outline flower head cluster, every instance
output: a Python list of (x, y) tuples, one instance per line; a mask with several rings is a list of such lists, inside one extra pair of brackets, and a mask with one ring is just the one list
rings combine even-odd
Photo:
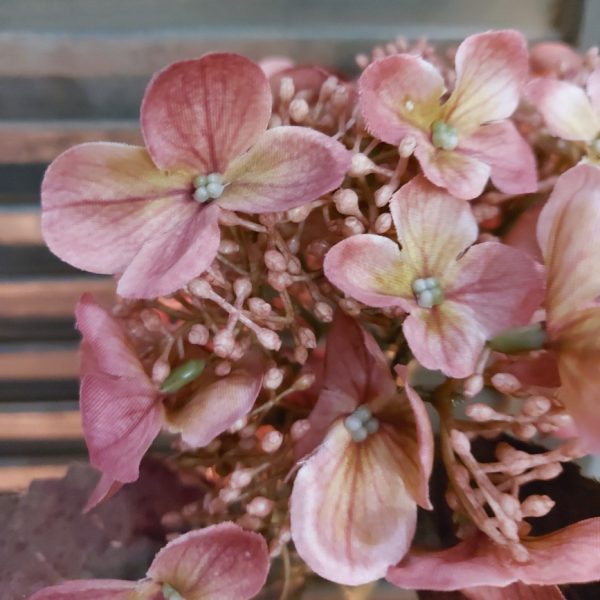
[[(260, 66), (235, 54), (212, 54), (171, 65), (151, 79), (143, 101), (140, 120), (146, 148), (107, 143), (83, 144), (63, 153), (48, 169), (42, 188), (43, 230), (49, 246), (59, 257), (84, 270), (117, 276), (119, 298), (111, 309), (84, 294), (77, 308), (77, 326), (82, 335), (81, 412), (91, 462), (102, 474), (88, 510), (137, 478), (141, 459), (156, 441), (170, 440), (169, 463), (202, 491), (200, 499), (163, 518), (174, 539), (158, 555), (142, 582), (71, 582), (37, 593), (33, 598), (251, 598), (264, 584), (270, 560), (279, 562), (264, 593), (287, 598), (302, 587), (310, 571), (339, 584), (360, 585), (385, 577), (399, 587), (464, 591), (469, 598), (493, 598), (498, 585), (526, 598), (528, 586), (548, 586), (548, 598), (560, 598), (559, 584), (594, 580), (600, 572), (597, 544), (599, 516), (573, 522), (544, 536), (535, 535), (535, 519), (557, 509), (551, 486), (565, 464), (600, 448), (600, 272), (600, 169), (598, 155), (600, 61), (594, 51), (582, 56), (558, 44), (543, 44), (531, 51), (518, 31), (499, 31), (470, 36), (459, 46), (452, 63), (423, 41), (412, 45), (401, 39), (356, 60), (363, 71), (356, 81), (343, 80), (325, 68), (272, 59)], [(452, 548), (419, 549), (423, 529), (450, 513), (457, 542)], [(429, 493), (432, 475), (448, 481), (444, 500)]]

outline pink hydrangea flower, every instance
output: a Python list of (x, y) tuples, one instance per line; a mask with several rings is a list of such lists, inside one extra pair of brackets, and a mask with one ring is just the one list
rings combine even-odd
[(382, 578), (389, 566), (404, 556), (410, 546), (416, 526), (416, 504), (431, 509), (428, 496), (428, 480), (431, 472), (433, 455), (433, 439), (425, 407), (416, 393), (407, 385), (402, 393), (397, 388), (384, 356), (374, 339), (352, 319), (340, 313), (336, 317), (327, 338), (324, 384), (318, 401), (310, 417), (312, 428), (307, 449), (317, 444), (317, 448), (303, 463), (294, 482), (290, 508), (292, 537), (299, 555), (318, 574), (334, 582), (356, 585)]
[(77, 325), (83, 337), (81, 349), (82, 357), (80, 404), (84, 434), (92, 465), (102, 471), (103, 476), (87, 508), (114, 492), (123, 483), (134, 481), (138, 478), (141, 459), (162, 428), (179, 433), (185, 442), (197, 448), (206, 445), (250, 410), (261, 388), (263, 373), (259, 365), (241, 360), (226, 377), (218, 378), (208, 368), (198, 379), (198, 388), (187, 403), (177, 409), (169, 408), (164, 401), (167, 396), (147, 374), (118, 322), (87, 294), (81, 299), (76, 309)]
[(161, 598), (193, 600), (248, 600), (256, 595), (265, 583), (269, 568), (269, 559), (267, 546), (262, 536), (242, 529), (234, 523), (227, 522), (190, 532), (175, 539), (158, 552), (147, 573), (147, 578), (138, 582), (114, 580), (91, 580), (73, 581), (43, 589), (31, 596), (29, 600), (157, 600)]
[(596, 580), (600, 571), (600, 553), (597, 548), (600, 537), (600, 517), (582, 521), (541, 537), (525, 539), (521, 541), (529, 553), (530, 559), (523, 563), (516, 562), (510, 555), (508, 550), (496, 544), (480, 532), (466, 539), (449, 549), (433, 552), (412, 552), (397, 566), (390, 568), (386, 577), (393, 584), (403, 588), (448, 591), (478, 586), (505, 586), (518, 581), (530, 585), (557, 585), (565, 583), (583, 583)]
[(415, 153), (427, 178), (460, 199), (471, 199), (481, 194), (490, 176), (496, 187), (505, 193), (525, 193), (535, 191), (537, 184), (535, 160), (531, 149), (508, 118), (517, 107), (528, 72), (527, 44), (519, 32), (506, 30), (469, 36), (460, 44), (456, 56), (456, 84), (448, 99), (443, 100), (446, 91), (443, 78), (434, 66), (419, 57), (406, 54), (393, 55), (375, 62), (366, 69), (359, 80), (360, 105), (368, 128), (375, 137), (393, 145), (411, 137), (416, 144)]
[(548, 78), (538, 78), (531, 81), (527, 86), (525, 92), (526, 98), (540, 111), (551, 134), (566, 140), (586, 142), (590, 156), (600, 161), (600, 68), (588, 75), (586, 92), (575, 84)]
[(52, 251), (67, 262), (79, 268), (97, 273), (120, 275), (118, 293), (126, 297), (153, 297), (174, 292), (208, 267), (216, 255), (220, 239), (218, 220), (220, 210), (260, 213), (285, 210), (304, 204), (339, 186), (349, 166), (350, 154), (340, 143), (317, 131), (298, 127), (282, 127), (266, 130), (271, 114), (272, 97), (268, 81), (261, 68), (242, 56), (219, 53), (173, 64), (157, 74), (147, 88), (141, 108), (141, 126), (147, 149), (113, 143), (86, 143), (70, 149), (57, 158), (48, 169), (42, 187), (42, 226), (45, 240)]
[(512, 326), (527, 324), (543, 297), (542, 277), (533, 261), (524, 253), (500, 243), (488, 242), (472, 245), (477, 240), (478, 228), (468, 204), (451, 196), (419, 176), (404, 186), (391, 198), (390, 207), (401, 249), (395, 241), (383, 236), (368, 234), (357, 235), (337, 243), (326, 255), (324, 269), (327, 278), (348, 295), (370, 306), (379, 307), (398, 306), (410, 314), (403, 323), (404, 334), (415, 357), (424, 367), (440, 370), (451, 377), (465, 377), (472, 374), (485, 343), (495, 333)]
[(573, 418), (581, 439), (591, 452), (600, 452), (600, 280), (597, 261), (600, 254), (600, 169), (592, 165), (580, 164), (565, 173), (558, 179), (553, 192), (540, 215), (537, 232), (538, 240), (544, 256), (547, 272), (546, 325), (551, 347), (556, 354), (561, 382), (559, 397)]

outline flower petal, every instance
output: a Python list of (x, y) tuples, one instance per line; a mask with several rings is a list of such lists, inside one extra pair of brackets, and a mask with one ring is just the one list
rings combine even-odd
[(415, 154), (427, 179), (437, 186), (447, 189), (451, 195), (464, 200), (470, 200), (480, 195), (484, 189), (491, 173), (491, 166), (459, 150), (453, 151), (435, 149), (431, 144), (422, 144), (417, 146)]
[(206, 270), (214, 259), (217, 253), (220, 240), (220, 232), (218, 224), (218, 208), (214, 203), (195, 211), (186, 221), (177, 223), (146, 241), (120, 278), (117, 291), (121, 296), (135, 298), (153, 298), (172, 293), (183, 287), (192, 279)]
[(591, 102), (593, 108), (599, 121), (600, 121), (600, 68), (598, 68), (589, 75), (587, 82), (587, 92)]
[(408, 135), (422, 136), (424, 131), (428, 137), (431, 124), (441, 115), (440, 99), (445, 91), (443, 79), (439, 72), (428, 62), (420, 58), (406, 54), (397, 54), (374, 62), (362, 74), (358, 83), (359, 89), (360, 107), (368, 129), (377, 138), (392, 144), (398, 144), (401, 139)]
[(456, 378), (463, 378), (473, 374), (487, 338), (486, 332), (469, 306), (448, 299), (430, 309), (418, 309), (412, 312), (403, 323), (403, 331), (410, 348), (417, 360), (425, 367), (432, 370), (440, 370), (447, 375)]
[(87, 513), (102, 502), (109, 499), (117, 493), (123, 486), (121, 482), (113, 480), (112, 476), (102, 473), (100, 478), (97, 484), (88, 498), (83, 510), (83, 513)]
[(460, 149), (469, 155), (480, 160), (491, 167), (491, 179), (493, 183), (500, 191), (510, 194), (522, 194), (537, 191), (537, 178), (535, 157), (529, 145), (518, 131), (512, 121), (505, 120), (482, 126), (460, 143)]
[(260, 67), (245, 57), (230, 53), (212, 53), (195, 60), (181, 61), (168, 66), (153, 77), (145, 93), (141, 109), (141, 124), (145, 143), (156, 165), (162, 169), (169, 170), (184, 167), (190, 168), (201, 174), (223, 173), (231, 160), (248, 149), (266, 128), (271, 115), (272, 98), (268, 81)]
[(141, 586), (136, 582), (117, 580), (82, 580), (78, 581), (71, 581), (58, 585), (42, 589), (29, 598), (29, 600), (144, 600), (152, 598), (158, 593), (157, 587), (151, 584)]
[(466, 305), (472, 309), (474, 316), (489, 336), (509, 328), (528, 324), (534, 312), (540, 305), (544, 297), (544, 281), (542, 271), (530, 257), (523, 252), (505, 245), (493, 242), (486, 242), (472, 246), (456, 264), (455, 270), (448, 274), (444, 288), (445, 297)]
[(518, 581), (506, 587), (498, 587), (480, 586), (461, 590), (462, 595), (469, 600), (504, 600), (508, 599), (513, 600), (566, 600), (557, 586), (532, 586), (523, 584)]
[(411, 285), (416, 276), (414, 267), (404, 259), (397, 244), (384, 236), (369, 234), (360, 234), (346, 239), (333, 246), (325, 256), (324, 265), (324, 272), (328, 280), (348, 295), (370, 306), (378, 307), (399, 306), (407, 311), (415, 305)]
[(217, 436), (226, 430), (250, 411), (261, 389), (263, 377), (263, 370), (258, 361), (246, 362), (242, 364), (238, 363), (229, 375), (221, 378), (212, 377), (210, 382), (200, 388), (198, 392), (193, 395), (187, 403), (180, 408), (168, 412), (165, 418), (167, 427), (172, 431), (180, 432), (184, 442), (194, 447), (202, 447), (207, 445)]
[(96, 273), (109, 274), (120, 273), (125, 269), (145, 243), (163, 231), (183, 226), (198, 210), (198, 204), (190, 200), (190, 175), (181, 172), (167, 175), (158, 171), (143, 148), (111, 143), (87, 143), (72, 148), (59, 156), (48, 168), (42, 184), (42, 229), (45, 241), (53, 252), (63, 260), (78, 268)]
[(530, 64), (532, 75), (538, 76), (557, 77), (561, 77), (567, 74), (572, 74), (579, 71), (583, 64), (583, 57), (570, 46), (562, 42), (542, 42), (533, 46), (530, 51)]
[(468, 204), (453, 197), (443, 190), (431, 184), (422, 177), (416, 177), (394, 194), (390, 202), (390, 207), (403, 253), (413, 266), (418, 277), (436, 276), (441, 277), (447, 268), (455, 263), (456, 259), (476, 240), (478, 231), (477, 225)]
[(567, 82), (543, 78), (533, 80), (526, 86), (525, 97), (542, 115), (551, 134), (566, 140), (583, 140), (588, 141), (594, 138), (600, 128), (600, 119), (593, 109), (590, 101), (583, 90), (574, 84)]
[(268, 550), (264, 538), (256, 533), (245, 531), (230, 521), (187, 533), (177, 538), (159, 551), (148, 571), (148, 575), (153, 581), (170, 584), (185, 600), (248, 600), (256, 595), (265, 583), (269, 568)]
[(232, 162), (224, 175), (226, 186), (224, 193), (217, 203), (221, 208), (252, 213), (260, 213), (286, 210), (309, 202), (339, 186), (350, 166), (351, 155), (341, 143), (326, 135), (308, 128), (291, 126), (282, 126), (267, 131), (259, 137), (255, 144), (249, 151)]
[(293, 541), (299, 554), (312, 570), (329, 580), (350, 585), (358, 585), (376, 580), (384, 575), (388, 567), (404, 556), (410, 545), (416, 526), (416, 505), (407, 493), (401, 475), (401, 449), (391, 427), (385, 424), (364, 442), (354, 443), (343, 424), (337, 423), (331, 430), (324, 442), (298, 471), (291, 498), (291, 528)]
[(471, 133), (484, 123), (507, 118), (513, 113), (518, 104), (523, 86), (528, 73), (528, 63), (527, 44), (522, 34), (512, 29), (478, 34), (470, 36), (461, 43), (456, 53), (456, 86), (444, 108), (445, 115), (444, 120), (453, 126), (462, 134)]

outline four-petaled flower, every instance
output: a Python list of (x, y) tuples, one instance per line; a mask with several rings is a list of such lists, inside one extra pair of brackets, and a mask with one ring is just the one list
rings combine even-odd
[(350, 153), (338, 142), (314, 129), (284, 126), (268, 130), (272, 100), (269, 83), (260, 67), (239, 55), (214, 53), (195, 60), (177, 62), (157, 74), (147, 88), (141, 108), (141, 127), (147, 148), (108, 143), (88, 143), (74, 147), (57, 158), (48, 169), (42, 185), (42, 229), (47, 244), (56, 255), (76, 267), (96, 273), (120, 275), (118, 291), (121, 296), (145, 298), (172, 293), (206, 270), (217, 254), (220, 238), (218, 219), (220, 210), (260, 213), (285, 210), (307, 203), (339, 186), (350, 163)]
[(375, 62), (366, 69), (359, 80), (360, 106), (369, 131), (377, 138), (394, 145), (409, 137), (416, 143), (415, 154), (426, 177), (458, 198), (471, 199), (481, 194), (489, 178), (499, 190), (508, 193), (524, 193), (536, 191), (537, 185), (535, 160), (531, 149), (508, 118), (517, 107), (528, 70), (527, 44), (520, 33), (506, 30), (469, 36), (459, 47), (456, 56), (456, 84), (449, 98), (441, 101), (446, 91), (442, 75), (429, 63), (418, 57), (407, 54), (393, 55)]
[(512, 326), (527, 324), (543, 297), (542, 277), (533, 260), (524, 253), (500, 243), (486, 242), (469, 247), (477, 240), (478, 228), (468, 204), (451, 196), (419, 176), (401, 188), (391, 199), (390, 207), (400, 245), (386, 237), (370, 234), (356, 235), (338, 243), (326, 255), (324, 269), (327, 278), (348, 295), (370, 306), (379, 307), (397, 306), (410, 313), (403, 323), (404, 334), (414, 355), (421, 364), (430, 369), (438, 369), (453, 377), (466, 377), (472, 373), (485, 343), (493, 334)]

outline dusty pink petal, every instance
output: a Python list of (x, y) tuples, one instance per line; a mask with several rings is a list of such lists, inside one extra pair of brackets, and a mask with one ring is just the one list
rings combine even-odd
[(456, 86), (444, 108), (444, 120), (452, 125), (462, 134), (471, 133), (484, 123), (504, 119), (510, 116), (517, 107), (522, 89), (528, 73), (528, 57), (526, 41), (521, 33), (513, 30), (500, 31), (483, 33), (470, 36), (461, 43), (456, 54)]
[(487, 339), (487, 332), (478, 320), (472, 309), (465, 304), (448, 299), (430, 309), (419, 308), (411, 313), (403, 323), (403, 331), (410, 348), (418, 362), (428, 369), (440, 370), (446, 375), (457, 378), (465, 378), (474, 372), (479, 357)]
[(591, 102), (593, 108), (600, 122), (600, 68), (598, 68), (590, 74), (588, 78), (587, 85), (587, 92)]
[(217, 436), (226, 430), (250, 411), (260, 391), (263, 378), (263, 369), (256, 361), (251, 364), (241, 364), (235, 367), (228, 376), (220, 378), (215, 378), (193, 395), (185, 405), (178, 409), (168, 412), (166, 416), (166, 426), (172, 431), (180, 432), (184, 442), (194, 447), (202, 447), (207, 445)]
[(522, 194), (537, 191), (537, 178), (535, 157), (529, 145), (518, 131), (512, 121), (505, 120), (485, 125), (479, 128), (471, 135), (460, 142), (459, 148), (471, 156), (480, 160), (491, 167), (491, 179), (493, 183), (500, 191), (510, 194)]
[(52, 251), (63, 260), (81, 269), (97, 273), (112, 274), (124, 271), (145, 243), (165, 231), (181, 229), (201, 208), (191, 198), (191, 176), (184, 173), (164, 174), (155, 167), (146, 151), (142, 148), (122, 144), (100, 143), (86, 143), (72, 148), (59, 156), (46, 171), (42, 186), (42, 229), (45, 240)]
[(444, 190), (433, 185), (421, 176), (413, 179), (394, 194), (390, 202), (390, 208), (404, 256), (413, 266), (418, 277), (441, 276), (448, 267), (454, 264), (456, 260), (477, 238), (478, 228), (468, 204), (453, 197)]
[(416, 505), (407, 493), (402, 477), (402, 449), (390, 426), (384, 423), (378, 432), (361, 443), (353, 442), (343, 423), (336, 423), (317, 451), (304, 464), (297, 474), (291, 498), (291, 532), (295, 546), (302, 559), (318, 574), (329, 580), (350, 585), (359, 585), (382, 577), (389, 566), (404, 556), (410, 545), (416, 525)]
[(404, 259), (397, 244), (384, 236), (369, 234), (361, 234), (346, 239), (333, 246), (325, 256), (324, 271), (327, 279), (347, 295), (360, 301), (367, 305), (376, 307), (399, 306), (408, 311), (415, 305), (411, 285), (417, 275), (413, 266)]
[(428, 143), (417, 146), (415, 154), (427, 179), (437, 186), (444, 188), (453, 196), (465, 200), (470, 200), (480, 195), (483, 191), (491, 173), (491, 166), (463, 152), (458, 149), (454, 151), (440, 150)]
[(429, 136), (430, 126), (441, 114), (440, 99), (445, 91), (444, 83), (441, 75), (431, 64), (420, 58), (406, 54), (398, 54), (373, 62), (361, 75), (358, 85), (361, 111), (369, 130), (375, 137), (391, 144), (398, 144), (401, 139), (408, 135), (412, 135), (420, 139), (425, 135)]
[(83, 510), (84, 514), (88, 512), (104, 501), (109, 499), (117, 493), (121, 489), (123, 485), (121, 482), (113, 480), (113, 478), (103, 472), (97, 484), (87, 500)]
[(269, 559), (267, 546), (263, 537), (256, 533), (245, 531), (234, 523), (226, 522), (187, 533), (177, 538), (162, 549), (156, 556), (148, 571), (148, 576), (155, 582), (168, 583), (186, 600), (248, 600), (256, 595), (265, 583), (269, 568)]
[(526, 253), (537, 262), (542, 263), (543, 259), (536, 237), (536, 229), (539, 216), (543, 207), (543, 204), (534, 204), (519, 215), (519, 216), (509, 230), (507, 234), (503, 236), (502, 241), (506, 244), (512, 247), (520, 250)]
[(525, 90), (525, 97), (541, 114), (551, 134), (566, 140), (581, 140), (588, 141), (593, 139), (600, 129), (600, 118), (593, 109), (590, 101), (583, 90), (574, 84), (551, 79), (541, 78), (530, 81)]
[(287, 68), (281, 70), (270, 76), (270, 83), (272, 92), (274, 99), (274, 104), (278, 105), (281, 80), (285, 77), (293, 81), (296, 94), (300, 93), (302, 98), (308, 101), (313, 101), (317, 99), (322, 85), (332, 74), (332, 73), (321, 67), (315, 65), (293, 66), (291, 65)]
[(230, 53), (212, 53), (197, 59), (174, 63), (156, 74), (146, 90), (141, 109), (141, 125), (146, 145), (156, 165), (162, 169), (169, 170), (185, 167), (195, 170), (200, 174), (223, 173), (231, 160), (248, 149), (266, 128), (271, 115), (272, 98), (268, 81), (260, 67), (245, 57)]
[(183, 223), (178, 223), (160, 232), (146, 241), (119, 280), (117, 291), (121, 296), (135, 298), (153, 298), (172, 293), (185, 286), (190, 280), (204, 272), (211, 264), (217, 253), (220, 240), (220, 232), (218, 224), (218, 207), (214, 204), (201, 208)]
[(554, 586), (540, 586), (526, 585), (519, 582), (516, 582), (506, 587), (496, 587), (480, 586), (461, 590), (461, 594), (469, 600), (566, 600), (558, 587)]
[(351, 155), (342, 144), (326, 135), (308, 128), (289, 126), (282, 126), (267, 131), (259, 137), (255, 144), (248, 152), (234, 160), (224, 174), (225, 190), (217, 202), (220, 207), (243, 212), (260, 213), (286, 210), (309, 202), (339, 186), (350, 166)]
[(258, 62), (258, 66), (262, 69), (266, 76), (270, 78), (274, 75), (280, 72), (288, 69), (294, 67), (294, 61), (290, 58), (283, 56), (268, 56)]
[(560, 76), (578, 71), (581, 67), (583, 63), (583, 57), (579, 54), (570, 46), (562, 42), (542, 42), (533, 46), (530, 51), (530, 65), (533, 76)]
[(444, 287), (444, 294), (446, 298), (470, 307), (474, 316), (488, 336), (509, 328), (528, 324), (534, 312), (540, 305), (544, 297), (544, 279), (542, 270), (527, 254), (506, 245), (493, 242), (487, 242), (473, 245), (447, 275)]
[(146, 586), (146, 591), (138, 588), (139, 583), (119, 580), (81, 580), (79, 581), (71, 581), (58, 585), (42, 589), (29, 598), (29, 600), (140, 600), (153, 599), (159, 593), (155, 585), (150, 588)]

